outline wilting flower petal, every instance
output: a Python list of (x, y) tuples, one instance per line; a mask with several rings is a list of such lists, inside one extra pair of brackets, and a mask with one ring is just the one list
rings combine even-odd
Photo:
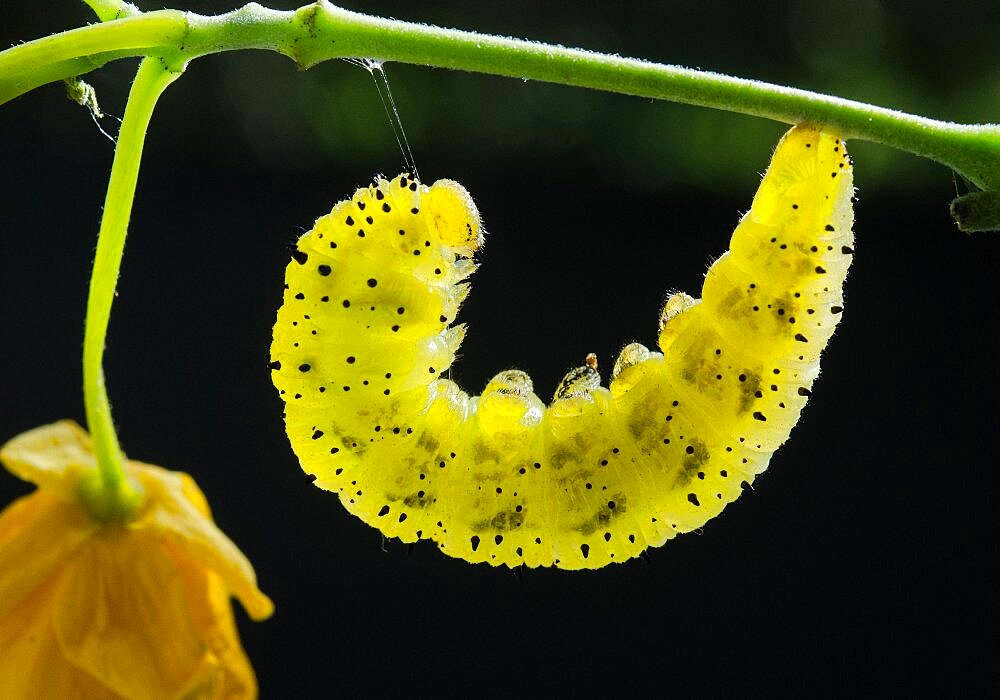
[(102, 524), (92, 520), (76, 495), (81, 476), (96, 468), (90, 437), (74, 423), (65, 421), (24, 433), (0, 449), (0, 458), (12, 472), (39, 485), (39, 489), (0, 512), (0, 685), (0, 697), (119, 698), (255, 698), (257, 682), (238, 640), (229, 597), (236, 594), (254, 620), (270, 616), (273, 604), (257, 588), (251, 563), (211, 521), (207, 501), (190, 476), (133, 461), (126, 462), (126, 471), (143, 487), (147, 501), (132, 520), (124, 524)]

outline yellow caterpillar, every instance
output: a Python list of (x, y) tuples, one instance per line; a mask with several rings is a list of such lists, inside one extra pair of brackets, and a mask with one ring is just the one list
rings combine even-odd
[(779, 144), (749, 211), (734, 232), (729, 250), (708, 269), (701, 301), (682, 293), (670, 296), (660, 317), (659, 353), (633, 343), (615, 361), (609, 388), (602, 388), (594, 359), (565, 377), (549, 406), (533, 393), (530, 377), (516, 369), (499, 373), (473, 398), (444, 376), (466, 331), (452, 323), (469, 287), (463, 282), (476, 268), (470, 257), (482, 243), (481, 219), (468, 192), (454, 181), (442, 180), (427, 188), (407, 175), (379, 181), (337, 205), (300, 239), (287, 270), (283, 305), (278, 312), (271, 354), (274, 383), (285, 402), (286, 427), (294, 450), (318, 486), (338, 493), (345, 508), (387, 535), (408, 542), (432, 538), (447, 555), (490, 564), (595, 568), (629, 559), (713, 518), (760, 473), (796, 423), (819, 370), (819, 358), (842, 312), (842, 287), (853, 255), (852, 169), (841, 139), (802, 125), (789, 131)]

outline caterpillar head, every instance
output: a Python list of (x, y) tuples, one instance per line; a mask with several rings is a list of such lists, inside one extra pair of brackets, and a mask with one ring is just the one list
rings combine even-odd
[(437, 231), (442, 242), (461, 255), (470, 256), (481, 247), (484, 241), (484, 233), (479, 212), (468, 191), (460, 184), (452, 180), (443, 179), (435, 182), (422, 197), (421, 208), (429, 216), (429, 225)]

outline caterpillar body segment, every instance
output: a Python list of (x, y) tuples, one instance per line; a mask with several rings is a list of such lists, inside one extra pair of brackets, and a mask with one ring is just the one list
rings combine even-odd
[(465, 327), (452, 325), (476, 265), (469, 259), (482, 242), (482, 225), (471, 197), (459, 184), (445, 180), (428, 187), (405, 175), (377, 182), (337, 205), (300, 239), (286, 273), (286, 288), (271, 348), (273, 381), (286, 405), (286, 426), (295, 453), (319, 486), (337, 492), (347, 509), (385, 534), (408, 542), (430, 538), (448, 555), (489, 564), (594, 568), (631, 558), (713, 518), (766, 468), (771, 455), (787, 438), (809, 396), (823, 350), (843, 311), (842, 288), (853, 252), (851, 167), (842, 140), (802, 125), (783, 137), (751, 207), (734, 232), (730, 248), (708, 271), (701, 301), (680, 293), (670, 297), (660, 318), (659, 353), (632, 343), (613, 364), (610, 386), (602, 388), (595, 358), (566, 376), (548, 407), (534, 392), (530, 377), (516, 369), (499, 373), (478, 396), (470, 396), (443, 376), (457, 352)]

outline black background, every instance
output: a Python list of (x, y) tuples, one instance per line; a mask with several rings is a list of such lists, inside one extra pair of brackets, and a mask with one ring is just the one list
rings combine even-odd
[[(947, 217), (947, 202), (963, 185), (944, 167), (873, 145), (850, 143), (856, 166), (856, 261), (848, 281), (846, 311), (803, 419), (755, 486), (719, 518), (641, 559), (593, 572), (525, 571), (523, 575), (446, 558), (426, 542), (409, 549), (345, 514), (335, 496), (312, 487), (289, 449), (266, 367), (271, 325), (281, 294), (286, 242), (376, 172), (396, 173), (403, 164), (369, 75), (355, 66), (333, 61), (303, 74), (279, 55), (242, 53), (198, 60), (164, 96), (151, 127), (108, 343), (106, 371), (122, 443), (132, 457), (191, 472), (208, 495), (218, 523), (254, 562), (261, 586), (278, 605), (273, 619), (254, 625), (239, 611), (241, 635), (258, 674), (263, 697), (512, 694), (771, 692), (974, 691), (998, 687), (996, 578), (998, 261), (998, 234), (962, 235)], [(456, 178), (471, 189), (490, 234), (463, 318), (471, 327), (453, 376), (474, 392), (495, 372), (515, 365), (530, 371), (542, 396), (590, 350), (608, 365), (625, 341), (655, 342), (656, 316), (668, 288), (697, 292), (709, 261), (722, 252), (784, 127), (764, 120), (569, 88), (392, 64), (387, 71), (422, 176)], [(396, 17), (559, 42), (823, 90), (943, 119), (1000, 121), (999, 20), (975, 3), (605, 3), (408, 3), (387, 1), (349, 6)], [(112, 148), (87, 115), (50, 85), (0, 108), (0, 440), (64, 416), (82, 421), (79, 360), (86, 287)], [(67, 1), (38, 10), (4, 9), (0, 40), (5, 46), (90, 20), (85, 7)], [(121, 115), (134, 61), (122, 61), (91, 77), (107, 112)], [(31, 488), (2, 475), (0, 504)], [(186, 6), (205, 13), (235, 6), (217, 1)]]

